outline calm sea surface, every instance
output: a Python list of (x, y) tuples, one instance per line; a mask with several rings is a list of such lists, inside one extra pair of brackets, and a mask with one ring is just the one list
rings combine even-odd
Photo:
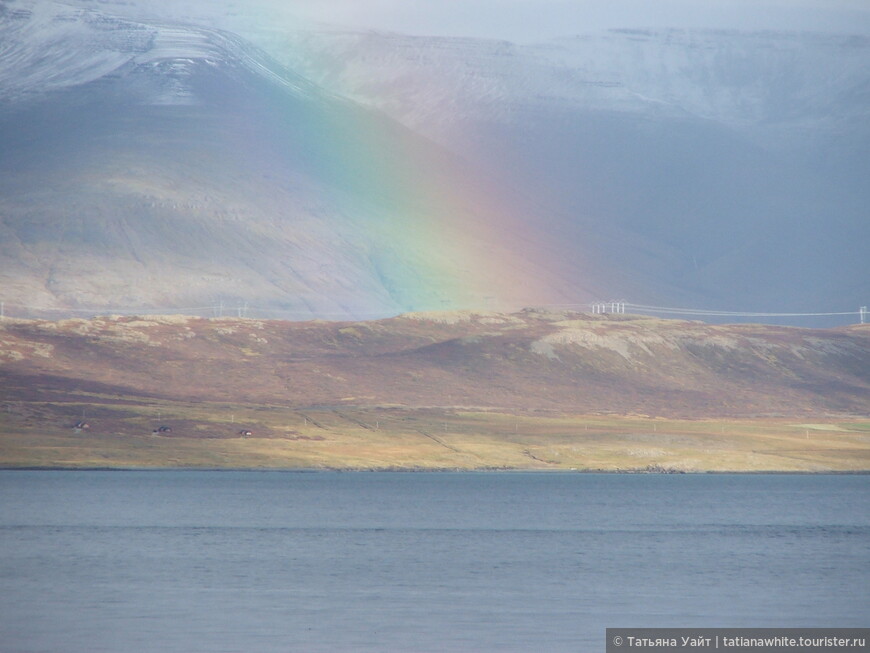
[(0, 650), (68, 652), (131, 651), (212, 652), (371, 651), (603, 651), (605, 627), (666, 626), (868, 626), (870, 616), (870, 476), (599, 475), (499, 473), (333, 473), (177, 471), (157, 472), (68, 472), (0, 471)]

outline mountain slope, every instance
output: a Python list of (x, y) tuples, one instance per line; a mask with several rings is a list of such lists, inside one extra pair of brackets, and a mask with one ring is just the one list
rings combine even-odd
[(619, 30), (526, 46), (494, 41), (410, 37), (388, 34), (249, 32), (263, 51), (236, 35), (196, 26), (118, 17), (61, 3), (18, 0), (0, 6), (0, 273), (6, 310), (100, 308), (126, 310), (249, 305), (281, 317), (378, 317), (411, 310), (573, 304), (620, 296), (637, 303), (762, 312), (841, 311), (866, 304), (867, 179), (869, 142), (867, 39), (803, 34)]
[(551, 244), (522, 223), (522, 213), (489, 194), (476, 171), (439, 147), (383, 116), (315, 86), (229, 33), (189, 26), (133, 22), (53, 3), (15, 3), (32, 9), (3, 12), (0, 36), (4, 43), (0, 118), (0, 269), (6, 301), (36, 307), (177, 307), (246, 302), (291, 316), (377, 316), (406, 310), (484, 304), (485, 297), (508, 307), (537, 299), (562, 300), (565, 279), (579, 277), (576, 262), (549, 255)]
[(870, 269), (861, 244), (870, 238), (870, 224), (865, 218), (870, 141), (870, 42), (866, 37), (764, 32), (649, 30), (612, 30), (532, 45), (470, 39), (413, 37), (395, 34), (330, 32), (297, 34), (293, 41), (261, 39), (272, 52), (323, 85), (385, 111), (403, 123), (468, 156), (501, 177), (505, 186), (520, 184), (548, 210), (548, 228), (576, 246), (594, 242), (595, 264), (607, 264), (617, 271), (605, 287), (609, 295), (647, 296), (662, 301), (691, 301), (710, 308), (741, 310), (832, 310), (865, 302)]

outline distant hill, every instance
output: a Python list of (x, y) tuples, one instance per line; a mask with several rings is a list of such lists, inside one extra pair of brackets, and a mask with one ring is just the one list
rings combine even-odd
[(298, 322), (170, 317), (121, 317), (53, 322), (7, 320), (0, 322), (0, 374), (3, 400), (86, 402), (93, 396), (131, 398), (283, 405), (295, 407), (330, 406), (470, 407), (522, 412), (612, 413), (701, 418), (789, 415), (870, 415), (870, 326), (817, 330), (751, 325), (719, 326), (627, 316), (603, 316), (525, 311), (511, 314), (457, 312), (407, 315), (373, 322)]

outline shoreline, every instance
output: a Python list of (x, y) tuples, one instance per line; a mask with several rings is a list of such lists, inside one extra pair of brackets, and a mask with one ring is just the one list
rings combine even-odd
[(0, 465), (0, 472), (15, 471), (148, 472), (253, 472), (276, 473), (333, 473), (354, 473), (358, 474), (375, 473), (432, 474), (529, 474), (552, 475), (612, 475), (635, 476), (738, 475), (742, 476), (775, 475), (837, 476), (850, 475), (859, 476), (870, 475), (870, 470), (821, 470), (817, 471), (797, 470), (707, 470), (653, 471), (640, 469), (632, 470), (511, 468), (436, 468), (402, 467), (355, 468), (345, 467), (321, 467), (317, 468), (305, 467), (286, 468), (280, 467), (210, 467), (188, 466), (163, 467), (85, 466), (20, 466)]

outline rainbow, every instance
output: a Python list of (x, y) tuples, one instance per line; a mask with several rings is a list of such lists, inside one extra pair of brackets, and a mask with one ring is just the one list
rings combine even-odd
[(345, 220), (357, 225), (371, 246), (371, 266), (395, 305), (397, 311), (458, 309), (501, 310), (566, 301), (565, 288), (576, 286), (551, 240), (536, 231), (537, 215), (518, 207), (517, 193), (498, 187), (472, 166), (435, 143), (398, 124), (384, 114), (336, 96), (301, 79), (296, 83), (300, 91), (288, 106), (282, 129), (293, 131), (293, 142), (303, 150), (306, 165), (330, 190), (330, 200)]

